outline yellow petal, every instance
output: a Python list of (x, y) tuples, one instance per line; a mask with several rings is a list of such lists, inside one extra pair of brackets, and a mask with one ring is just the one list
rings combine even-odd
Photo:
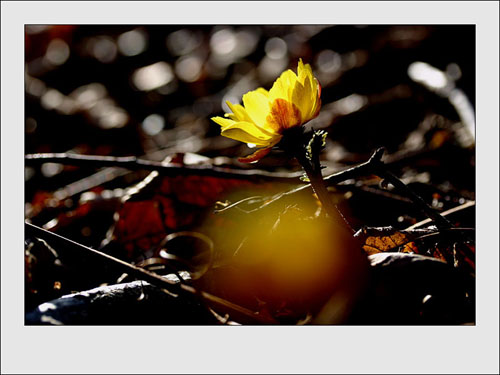
[[(303, 121), (305, 122), (317, 116), (320, 106), (320, 90), (319, 83), (312, 73), (311, 65), (307, 64), (303, 64), (302, 59), (299, 59), (298, 68), (297, 67), (298, 75), (298, 81), (304, 86), (305, 92), (303, 93), (305, 96), (309, 96), (309, 106), (299, 106), (303, 112)], [(296, 89), (302, 89), (299, 85)]]
[(234, 120), (236, 121), (240, 121), (251, 122), (251, 120), (247, 113), (247, 112), (243, 106), (239, 104), (232, 104), (231, 102), (227, 101), (226, 102), (226, 103), (233, 113), (231, 114), (226, 114), (226, 116), (228, 116)]
[(291, 100), (292, 92), (294, 86), (297, 81), (297, 77), (293, 71), (287, 70), (281, 74), (279, 78), (275, 81), (269, 93), (269, 98), (271, 102), (278, 98), (283, 99), (289, 101)]
[(254, 144), (259, 147), (263, 146), (267, 146), (272, 143), (275, 139), (275, 137), (262, 132), (263, 131), (254, 125), (256, 124), (245, 122), (239, 122), (232, 125), (228, 126), (222, 128), (221, 135), (241, 142)]
[(302, 124), (310, 119), (312, 109), (315, 103), (314, 104), (315, 99), (312, 94), (312, 90), (310, 78), (306, 77), (303, 84), (299, 81), (295, 84), (292, 95), (292, 103), (299, 108), (302, 115)]
[(236, 123), (234, 120), (221, 117), (217, 116), (218, 117), (213, 117), (210, 119), (219, 125), (224, 129), (225, 127), (230, 126)]
[(266, 118), (269, 112), (269, 101), (267, 97), (259, 90), (247, 92), (243, 97), (243, 103), (247, 113), (253, 122), (261, 127), (265, 127), (266, 122)]
[(267, 98), (269, 95), (269, 91), (268, 91), (263, 88), (258, 88), (256, 91), (266, 96)]
[[(228, 101), (226, 103), (233, 112), (233, 114), (227, 114), (225, 115), (238, 122), (247, 122), (254, 123), (248, 114), (244, 107), (238, 104), (233, 104)], [(255, 126), (259, 127), (263, 132), (270, 136), (273, 136), (278, 134), (277, 132), (265, 125), (261, 126), (255, 123)], [(256, 91), (263, 95), (267, 95), (269, 93), (265, 90), (259, 87)], [(265, 105), (268, 106), (268, 104)]]
[(302, 59), (299, 59), (299, 61), (297, 71), (298, 78), (303, 84), (305, 78), (308, 77), (311, 79), (314, 77), (313, 75), (311, 66), (308, 64), (303, 65)]
[(310, 119), (314, 118), (318, 116), (321, 106), (321, 86), (317, 79), (313, 77), (313, 89), (314, 104), (311, 110)]

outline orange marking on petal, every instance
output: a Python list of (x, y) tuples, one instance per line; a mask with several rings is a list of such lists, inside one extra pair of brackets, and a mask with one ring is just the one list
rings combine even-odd
[(268, 124), (275, 130), (280, 133), (284, 130), (301, 124), (301, 113), (298, 107), (292, 103), (280, 98), (273, 100), (270, 112), (266, 119)]
[(269, 148), (263, 148), (258, 150), (249, 156), (237, 158), (239, 159), (237, 160), (243, 163), (251, 163), (256, 162), (265, 156), (271, 151), (272, 147), (267, 147)]

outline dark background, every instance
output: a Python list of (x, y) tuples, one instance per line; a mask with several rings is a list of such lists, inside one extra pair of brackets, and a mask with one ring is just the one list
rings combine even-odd
[[(441, 107), (438, 99), (422, 101), (422, 94), (407, 75), (408, 66), (415, 61), (423, 61), (443, 71), (452, 64), (458, 65), (462, 74), (456, 82), (474, 105), (475, 99), (475, 26), (272, 26), (112, 26), (85, 25), (81, 26), (26, 26), (26, 73), (66, 96), (83, 86), (95, 83), (103, 85), (109, 98), (126, 114), (128, 121), (105, 129), (81, 110), (65, 115), (56, 107), (44, 106), (40, 96), (26, 94), (26, 118), (30, 120), (26, 135), (26, 153), (48, 151), (63, 152), (80, 147), (89, 148), (94, 154), (139, 155), (154, 147), (151, 137), (141, 132), (141, 124), (147, 116), (155, 113), (165, 117), (164, 130), (174, 128), (182, 115), (194, 117), (190, 121), (203, 121), (208, 136), (216, 135), (219, 127), (209, 121), (209, 117), (221, 113), (221, 100), (229, 86), (237, 82), (244, 76), (250, 76), (249, 90), (264, 85), (268, 90), (274, 79), (286, 68), (295, 68), (299, 57), (311, 64), (323, 87), (322, 96), (324, 105), (352, 94), (379, 95), (399, 85), (408, 85), (412, 88), (411, 97), (368, 108), (368, 114), (353, 113), (360, 127), (376, 136), (385, 130), (397, 133), (412, 127), (429, 111), (439, 111), (450, 117), (456, 117), (452, 108)], [(174, 72), (165, 86), (146, 91), (138, 90), (130, 80), (135, 70), (159, 62), (166, 62)], [(133, 30), (145, 44), (137, 55), (127, 57), (117, 43), (122, 35)], [(175, 73), (185, 57), (192, 57), (197, 64), (189, 81)], [(377, 139), (370, 142), (348, 142), (345, 146), (357, 152), (369, 152), (373, 146), (388, 142)], [(354, 120), (347, 117), (333, 129), (345, 133)], [(54, 63), (48, 57), (48, 47), (55, 39), (59, 42), (52, 45), (52, 55), (65, 54)], [(218, 55), (217, 48), (229, 53)], [(243, 51), (236, 53), (239, 45)]]

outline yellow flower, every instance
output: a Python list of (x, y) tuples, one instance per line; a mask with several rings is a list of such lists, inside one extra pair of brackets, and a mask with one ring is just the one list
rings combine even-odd
[(321, 105), (321, 86), (313, 75), (312, 70), (309, 64), (304, 64), (300, 58), (296, 74), (291, 70), (284, 71), (269, 91), (262, 88), (246, 93), (242, 99), (243, 105), (226, 102), (233, 113), (226, 113), (225, 117), (213, 117), (212, 120), (221, 126), (221, 135), (246, 143), (251, 147), (261, 147), (250, 156), (238, 159), (243, 162), (255, 162), (265, 156), (281, 139), (285, 130), (293, 127), (300, 126), (318, 115)]

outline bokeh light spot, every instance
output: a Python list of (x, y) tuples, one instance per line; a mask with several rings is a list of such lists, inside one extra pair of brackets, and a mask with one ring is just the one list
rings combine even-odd
[(185, 56), (176, 61), (175, 68), (175, 72), (180, 79), (187, 82), (195, 82), (200, 78), (202, 70), (203, 62), (200, 57), (194, 56)]
[(147, 134), (151, 136), (158, 134), (159, 132), (163, 130), (165, 124), (165, 120), (164, 117), (158, 114), (153, 114), (148, 116), (147, 116), (142, 123), (142, 130)]
[(267, 41), (265, 45), (265, 49), (266, 55), (270, 58), (275, 60), (284, 58), (286, 56), (288, 48), (286, 42), (282, 39), (277, 37), (273, 37)]
[(419, 82), (427, 86), (431, 89), (442, 89), (446, 87), (448, 83), (448, 79), (445, 73), (430, 65), (426, 63), (422, 62), (414, 62), (409, 66), (408, 70), (408, 74), (413, 81)]
[(135, 56), (141, 53), (146, 50), (147, 44), (147, 36), (145, 32), (139, 29), (135, 29), (124, 33), (119, 36), (117, 41), (119, 50), (123, 55), (128, 56)]
[(54, 65), (61, 65), (66, 62), (70, 55), (70, 50), (68, 44), (64, 41), (60, 39), (53, 39), (49, 44), (45, 56), (50, 63)]
[(237, 42), (236, 37), (233, 31), (229, 29), (223, 29), (214, 33), (211, 38), (210, 43), (211, 48), (214, 53), (221, 55), (226, 55), (231, 53), (235, 49)]
[(110, 63), (114, 61), (116, 57), (117, 53), (117, 47), (115, 43), (111, 38), (105, 37), (100, 37), (94, 42), (92, 49), (93, 54), (96, 59), (103, 63)]
[(174, 76), (171, 68), (169, 64), (165, 62), (158, 62), (151, 65), (143, 67), (138, 69), (133, 73), (132, 80), (135, 86), (140, 90), (145, 91), (149, 91), (158, 88), (167, 84), (172, 80)]

